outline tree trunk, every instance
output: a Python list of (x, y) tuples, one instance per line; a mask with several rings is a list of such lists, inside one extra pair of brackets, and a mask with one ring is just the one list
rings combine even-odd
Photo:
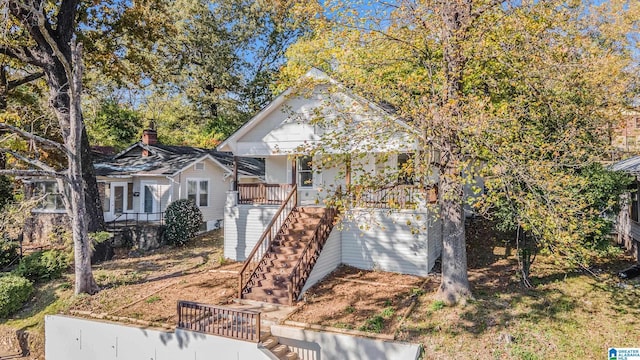
[(465, 61), (462, 46), (464, 37), (465, 23), (471, 15), (470, 1), (451, 1), (445, 0), (441, 4), (443, 55), (445, 70), (445, 86), (440, 117), (441, 125), (444, 129), (441, 144), (443, 155), (441, 166), (443, 173), (440, 179), (439, 188), (440, 192), (439, 203), (441, 207), (443, 248), (442, 253), (442, 279), (438, 297), (450, 305), (465, 301), (472, 296), (467, 273), (466, 240), (463, 205), (464, 197), (463, 184), (459, 174), (460, 168), (461, 153), (458, 146), (460, 139), (458, 131), (462, 114), (460, 100), (462, 93), (463, 72)]
[(82, 123), (82, 138), (80, 150), (82, 154), (81, 162), (82, 168), (82, 178), (84, 182), (83, 190), (85, 198), (86, 208), (86, 219), (88, 232), (95, 232), (105, 230), (104, 217), (99, 189), (96, 179), (92, 156), (91, 149), (83, 122)]
[[(83, 122), (81, 124), (82, 130), (82, 137), (79, 143), (79, 150), (82, 155), (81, 160), (83, 185), (82, 190), (84, 192), (86, 208), (85, 214), (88, 232), (104, 231), (104, 218), (100, 196), (95, 174), (90, 146)], [(68, 105), (70, 100), (66, 74), (60, 62), (54, 61), (49, 71), (45, 71), (46, 75), (46, 81), (50, 89), (51, 102), (55, 113), (58, 119), (63, 140), (67, 138), (72, 125), (70, 124)], [(79, 114), (81, 123), (82, 119), (82, 114)]]
[(87, 230), (87, 213), (85, 203), (86, 198), (84, 189), (86, 184), (83, 178), (83, 138), (86, 136), (82, 120), (80, 100), (82, 85), (81, 43), (75, 46), (72, 43), (72, 63), (73, 69), (71, 85), (69, 91), (69, 120), (70, 126), (69, 133), (65, 140), (68, 151), (68, 170), (72, 226), (74, 244), (75, 282), (75, 294), (85, 293), (94, 294), (98, 289), (92, 274), (91, 263), (91, 242)]
[(467, 272), (466, 240), (463, 204), (463, 186), (458, 179), (457, 167), (450, 159), (440, 180), (440, 194), (439, 201), (441, 209), (442, 233), (443, 246), (442, 251), (442, 277), (439, 289), (438, 298), (450, 305), (463, 302), (472, 297)]

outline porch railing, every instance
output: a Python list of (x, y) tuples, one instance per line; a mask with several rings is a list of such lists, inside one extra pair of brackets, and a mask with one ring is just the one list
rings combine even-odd
[(394, 209), (416, 209), (420, 203), (433, 203), (437, 201), (437, 186), (426, 188), (414, 185), (395, 185), (378, 189), (367, 188), (360, 186), (352, 186), (349, 194), (345, 194), (345, 197), (350, 200), (353, 207)]
[(337, 212), (335, 208), (329, 206), (326, 210), (318, 226), (314, 232), (312, 239), (306, 245), (299, 259), (288, 278), (288, 285), (289, 303), (293, 304), (298, 297), (317, 260), (332, 230)]
[(183, 329), (252, 342), (259, 342), (260, 336), (260, 312), (245, 310), (241, 310), (186, 301), (179, 301), (177, 305), (178, 320), (177, 327)]
[(267, 226), (245, 262), (239, 273), (239, 282), (238, 297), (242, 298), (243, 292), (248, 286), (252, 284), (256, 275), (256, 271), (271, 247), (272, 242), (277, 236), (283, 226), (290, 220), (289, 216), (297, 204), (297, 186), (293, 185), (287, 197), (277, 211), (273, 218)]
[(285, 201), (287, 197), (294, 185), (290, 184), (277, 184), (252, 183), (248, 184), (238, 184), (238, 204), (273, 204), (277, 205)]
[(164, 222), (164, 212), (146, 213), (132, 213), (126, 212), (119, 215), (113, 220), (106, 223), (114, 230), (120, 226), (128, 227), (130, 225), (138, 225), (144, 222), (148, 223), (151, 222), (158, 223), (163, 226)]

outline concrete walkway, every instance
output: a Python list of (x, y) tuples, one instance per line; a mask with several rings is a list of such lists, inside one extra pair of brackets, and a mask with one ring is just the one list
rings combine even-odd
[(298, 308), (295, 306), (286, 306), (263, 302), (241, 299), (234, 299), (234, 304), (229, 306), (234, 308), (261, 312), (261, 324), (268, 327), (280, 324), (293, 312)]

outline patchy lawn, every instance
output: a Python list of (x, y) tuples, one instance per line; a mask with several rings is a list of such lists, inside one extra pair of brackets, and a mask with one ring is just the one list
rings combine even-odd
[[(400, 340), (424, 344), (423, 359), (545, 359), (549, 358), (580, 359), (605, 358), (607, 347), (640, 347), (640, 280), (621, 281), (613, 275), (632, 264), (631, 259), (623, 256), (592, 268), (598, 279), (581, 271), (567, 272), (548, 258), (538, 256), (532, 270), (533, 289), (524, 289), (517, 278), (515, 251), (510, 245), (508, 236), (496, 233), (483, 225), (475, 223), (467, 228), (468, 242), (469, 274), (476, 299), (463, 306), (450, 308), (435, 300), (434, 294), (439, 284), (439, 276), (434, 274), (426, 278), (341, 267), (306, 293), (304, 301), (289, 320), (394, 336)], [(226, 304), (236, 296), (238, 263), (227, 263), (222, 256), (222, 231), (216, 231), (201, 237), (182, 248), (165, 248), (146, 255), (123, 254), (120, 258), (94, 266), (94, 275), (103, 290), (94, 296), (72, 296), (73, 275), (67, 274), (64, 279), (37, 286), (36, 294), (20, 313), (5, 322), (6, 333), (15, 335), (15, 330), (28, 330), (36, 335), (29, 338), (35, 358), (41, 358), (43, 318), (46, 313), (92, 313), (140, 320), (159, 325), (175, 323), (177, 300), (187, 300), (215, 304)]]
[(338, 328), (376, 333), (390, 334), (394, 333), (396, 327), (411, 305), (413, 299), (424, 292), (423, 286), (435, 286), (432, 280), (411, 276), (378, 271), (365, 271), (342, 265), (322, 281), (307, 291), (304, 296), (304, 301), (297, 312), (289, 318), (293, 321), (321, 325)]
[(185, 300), (219, 305), (228, 303), (236, 296), (237, 282), (237, 272), (242, 264), (222, 260), (222, 231), (217, 231), (201, 237), (183, 248), (163, 248), (154, 253), (138, 257), (130, 257), (108, 261), (94, 267), (94, 277), (103, 290), (93, 296), (78, 296), (69, 308), (70, 312), (88, 312), (116, 317), (125, 317), (163, 324), (174, 324), (176, 320), (176, 304), (178, 300)]

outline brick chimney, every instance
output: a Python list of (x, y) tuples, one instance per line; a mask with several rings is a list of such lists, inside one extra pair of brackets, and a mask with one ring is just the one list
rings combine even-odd
[[(143, 132), (142, 139), (142, 143), (145, 145), (153, 145), (157, 144), (157, 131), (152, 129), (144, 129)], [(149, 156), (149, 152), (145, 149), (143, 149), (142, 154), (144, 156)]]
[(143, 132), (142, 139), (142, 143), (146, 145), (153, 145), (157, 143), (157, 131), (152, 129), (144, 129)]

